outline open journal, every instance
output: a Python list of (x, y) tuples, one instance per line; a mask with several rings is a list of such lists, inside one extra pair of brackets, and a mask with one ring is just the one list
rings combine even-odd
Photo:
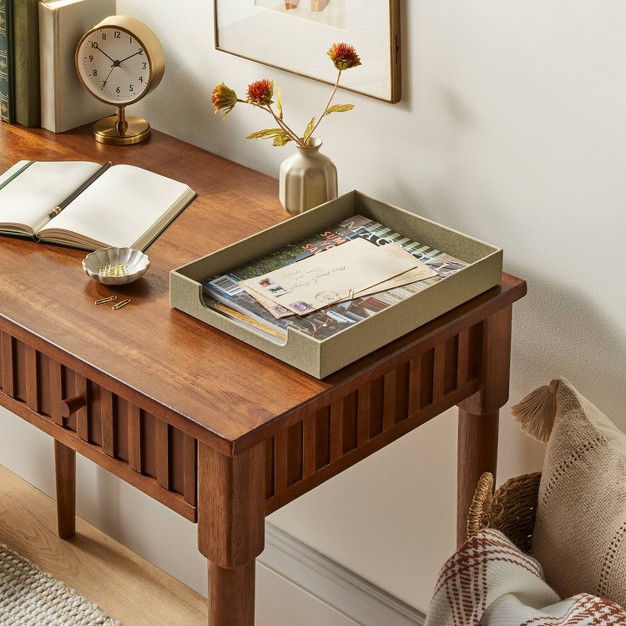
[(121, 164), (113, 166), (83, 161), (20, 161), (0, 176), (0, 233), (30, 237), (36, 240), (91, 250), (107, 247), (130, 247), (144, 250), (191, 201), (197, 195), (186, 184), (135, 166)]

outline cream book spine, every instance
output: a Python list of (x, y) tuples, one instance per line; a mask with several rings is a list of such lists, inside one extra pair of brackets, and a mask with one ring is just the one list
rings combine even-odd
[(45, 0), (39, 3), (40, 72), (41, 106), (41, 126), (57, 134), (116, 113), (113, 108), (95, 99), (81, 84), (76, 73), (74, 63), (75, 49), (82, 35), (106, 17), (116, 14), (116, 0)]

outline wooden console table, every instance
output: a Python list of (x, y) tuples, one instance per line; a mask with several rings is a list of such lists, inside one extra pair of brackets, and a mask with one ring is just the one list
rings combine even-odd
[(151, 141), (127, 148), (97, 144), (86, 128), (60, 135), (0, 123), (0, 167), (3, 171), (19, 159), (78, 159), (135, 164), (189, 183), (200, 195), (148, 250), (152, 267), (142, 280), (119, 290), (133, 302), (117, 312), (93, 302), (115, 291), (89, 280), (81, 270), (84, 252), (7, 237), (0, 238), (0, 404), (54, 437), (60, 536), (68, 539), (74, 535), (75, 451), (80, 453), (198, 525), (199, 550), (209, 559), (211, 626), (248, 626), (254, 623), (254, 561), (264, 548), (264, 517), (454, 405), (459, 405), (458, 500), (459, 539), (463, 538), (465, 515), (480, 472), (495, 471), (499, 409), (508, 398), (512, 304), (526, 293), (525, 281), (503, 273), (502, 284), (323, 380), (316, 380), (168, 306), (168, 271), (288, 217), (277, 201), (277, 181), (154, 131)]

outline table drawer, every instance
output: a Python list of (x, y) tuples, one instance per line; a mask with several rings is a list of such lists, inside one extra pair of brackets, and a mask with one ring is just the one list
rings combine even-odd
[(102, 386), (60, 363), (5, 332), (0, 332), (0, 390), (14, 402), (2, 402), (10, 409), (61, 441), (192, 521), (196, 521), (196, 440), (192, 437)]

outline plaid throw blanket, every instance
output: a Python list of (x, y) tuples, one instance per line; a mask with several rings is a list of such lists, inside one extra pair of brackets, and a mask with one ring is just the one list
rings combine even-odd
[(626, 614), (620, 606), (610, 601), (583, 593), (562, 601), (544, 580), (541, 567), (537, 561), (521, 552), (501, 532), (486, 528), (468, 540), (444, 565), (439, 575), (431, 602), (425, 626), (530, 626), (593, 626), (626, 625)]

